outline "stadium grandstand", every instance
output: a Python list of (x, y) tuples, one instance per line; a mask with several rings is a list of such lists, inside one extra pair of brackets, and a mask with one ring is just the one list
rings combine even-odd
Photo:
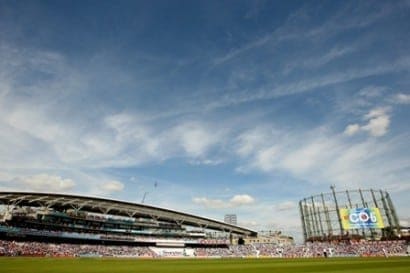
[(62, 194), (13, 192), (0, 192), (0, 203), (2, 207), (0, 217), (0, 239), (29, 240), (41, 242), (116, 245), (170, 247), (225, 246), (240, 238), (258, 235), (255, 231), (218, 221), (177, 211), (140, 204), (100, 198)]
[(252, 230), (199, 216), (152, 206), (102, 198), (60, 194), (25, 192), (0, 192), (0, 256), (103, 257), (181, 258), (270, 257), (279, 258), (312, 257), (367, 256), (401, 256), (408, 255), (408, 246), (405, 240), (387, 240), (383, 241), (353, 240), (349, 241), (341, 240), (307, 242), (302, 245), (295, 245), (293, 238), (276, 231), (262, 232), (258, 233)]

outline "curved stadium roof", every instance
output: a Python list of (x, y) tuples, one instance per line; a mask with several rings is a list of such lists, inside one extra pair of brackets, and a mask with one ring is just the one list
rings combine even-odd
[(132, 217), (149, 217), (154, 219), (174, 222), (181, 224), (228, 232), (240, 235), (247, 235), (254, 236), (258, 233), (252, 230), (203, 217), (167, 209), (141, 204), (103, 198), (51, 193), (26, 192), (0, 192), (0, 204), (8, 205), (31, 206), (44, 207), (56, 209), (75, 209), (114, 215)]

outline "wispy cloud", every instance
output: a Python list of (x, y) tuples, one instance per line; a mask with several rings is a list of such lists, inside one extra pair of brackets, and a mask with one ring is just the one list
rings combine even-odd
[[(399, 5), (376, 5), (370, 9), (367, 4), (362, 5), (347, 5), (325, 21), (319, 24), (306, 26), (307, 18), (312, 19), (317, 11), (317, 7), (315, 9), (305, 6), (289, 15), (285, 22), (275, 30), (260, 37), (252, 37), (250, 42), (238, 48), (233, 49), (221, 56), (214, 59), (213, 63), (219, 65), (238, 57), (247, 52), (268, 45), (273, 47), (279, 43), (290, 40), (309, 39), (322, 39), (328, 36), (335, 36), (342, 32), (353, 29), (359, 29), (367, 27), (386, 17), (390, 16), (391, 14), (400, 10)], [(341, 55), (348, 53), (352, 49), (337, 49), (335, 48), (324, 56), (317, 62), (311, 60), (309, 65), (318, 65), (323, 64)]]
[(8, 182), (0, 183), (0, 186), (5, 189), (10, 190), (37, 191), (52, 192), (65, 192), (70, 191), (77, 185), (73, 180), (43, 173), (35, 175), (23, 177), (18, 177)]
[(275, 207), (278, 211), (295, 210), (297, 206), (296, 202), (294, 201), (285, 201), (283, 202), (282, 202), (276, 205)]
[(410, 104), (410, 94), (401, 93), (397, 93), (399, 94), (394, 95), (392, 99), (393, 102), (399, 104)]
[(253, 204), (255, 201), (253, 197), (247, 194), (240, 194), (234, 196), (230, 199), (228, 200), (216, 199), (211, 199), (204, 197), (195, 197), (192, 201), (196, 204), (198, 204), (206, 207), (209, 208), (219, 209), (224, 208), (235, 208), (240, 206), (249, 205)]
[(361, 129), (360, 125), (358, 124), (348, 124), (350, 125), (346, 126), (344, 133), (345, 134), (349, 136), (352, 136), (359, 132)]
[[(335, 134), (321, 128), (318, 128), (308, 133), (297, 133), (281, 138), (262, 143), (258, 142), (252, 143), (253, 139), (246, 139), (242, 138), (237, 147), (238, 152), (245, 161), (240, 170), (244, 172), (251, 172), (257, 170), (265, 173), (272, 174), (283, 171), (287, 172), (310, 183), (327, 185), (332, 183), (345, 187), (384, 187), (400, 183), (400, 179), (406, 179), (406, 169), (409, 165), (409, 161), (405, 153), (408, 149), (406, 143), (406, 134), (394, 138), (388, 141), (381, 141), (371, 138), (354, 142), (348, 141), (343, 135)], [(242, 145), (253, 147), (247, 154), (241, 154)], [(269, 139), (270, 131), (260, 132), (259, 133), (267, 136)]]
[(295, 62), (291, 63), (287, 63), (283, 72), (283, 73), (287, 74), (296, 69), (316, 69), (325, 65), (332, 61), (342, 57), (357, 50), (356, 48), (349, 46), (351, 47), (334, 47), (324, 54), (322, 52), (321, 55), (310, 58), (305, 58)]
[(105, 182), (101, 185), (102, 189), (106, 192), (121, 192), (124, 188), (124, 184), (121, 182), (117, 181), (113, 180), (115, 181), (111, 181)]
[(386, 87), (382, 86), (375, 86), (371, 85), (373, 86), (368, 86), (361, 89), (358, 93), (358, 95), (368, 98), (373, 98), (380, 97), (387, 89)]
[(285, 96), (294, 95), (337, 84), (347, 83), (351, 81), (384, 74), (394, 72), (408, 71), (410, 68), (410, 56), (407, 56), (393, 62), (360, 68), (352, 68), (345, 71), (329, 73), (311, 78), (302, 79), (296, 82), (291, 82), (275, 86), (271, 88), (265, 87), (252, 91), (253, 92), (247, 90), (225, 95), (219, 100), (208, 104), (206, 109), (211, 109), (224, 107), (262, 100), (265, 100), (277, 98)]

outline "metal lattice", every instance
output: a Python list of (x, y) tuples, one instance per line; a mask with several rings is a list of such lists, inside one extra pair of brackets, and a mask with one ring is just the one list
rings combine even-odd
[[(305, 241), (318, 241), (338, 239), (377, 239), (386, 238), (390, 239), (394, 237), (398, 234), (400, 227), (396, 212), (394, 208), (393, 203), (388, 192), (381, 190), (366, 189), (350, 190), (336, 192), (333, 186), (332, 191), (328, 193), (323, 193), (302, 199), (299, 204), (304, 237)], [(366, 228), (347, 230), (343, 230), (339, 209), (370, 208), (378, 208), (381, 214), (385, 227), (381, 229), (371, 228)]]

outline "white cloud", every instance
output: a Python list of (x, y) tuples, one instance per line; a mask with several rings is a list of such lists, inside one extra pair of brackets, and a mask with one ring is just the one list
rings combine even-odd
[(361, 96), (368, 98), (373, 98), (380, 97), (387, 89), (386, 87), (378, 86), (368, 86), (361, 89), (358, 94)]
[(110, 156), (109, 164), (114, 164), (118, 163), (126, 166), (137, 165), (148, 162), (155, 161), (161, 161), (175, 156), (179, 157), (184, 156), (188, 158), (190, 163), (195, 164), (215, 165), (220, 163), (220, 159), (211, 159), (206, 157), (210, 149), (219, 143), (224, 136), (218, 129), (210, 127), (200, 122), (191, 121), (187, 122), (182, 121), (172, 126), (165, 129), (156, 128), (156, 126), (148, 122), (146, 123), (139, 118), (137, 114), (123, 113), (108, 116), (104, 119), (107, 132), (104, 133), (110, 137), (103, 139), (99, 138), (101, 134), (92, 137), (91, 141), (84, 142), (89, 146), (93, 144), (105, 150), (113, 152)]
[(265, 145), (274, 137), (274, 133), (271, 128), (267, 127), (263, 127), (261, 126), (241, 133), (236, 139), (235, 145), (236, 145), (235, 153), (242, 157), (246, 157), (252, 154), (254, 150), (259, 148)]
[[(410, 166), (406, 155), (408, 135), (402, 135), (389, 140), (376, 138), (357, 139), (353, 142), (340, 135), (319, 128), (307, 133), (295, 133), (291, 135), (287, 134), (285, 138), (272, 140), (264, 145), (255, 145), (253, 150), (248, 152), (247, 156), (243, 158), (243, 162), (240, 170), (244, 172), (251, 172), (258, 171), (269, 174), (284, 172), (289, 173), (294, 177), (315, 185), (324, 185), (335, 184), (343, 188), (355, 187), (377, 187), (386, 188), (386, 185), (395, 185), (392, 190), (398, 189), (407, 179), (406, 169)], [(265, 160), (258, 160), (263, 154), (269, 154), (273, 156), (264, 157)], [(271, 144), (276, 147), (274, 155), (270, 152), (272, 148)]]
[(369, 113), (364, 116), (364, 118), (369, 120), (373, 118), (377, 118), (378, 117), (387, 115), (387, 114), (390, 110), (390, 108), (388, 107), (380, 107), (372, 109), (371, 109)]
[(198, 123), (187, 123), (176, 127), (174, 130), (174, 134), (177, 140), (180, 144), (188, 156), (195, 158), (205, 156), (208, 151), (218, 140), (217, 136), (217, 132), (212, 132), (203, 125)]
[(59, 192), (70, 191), (75, 187), (76, 183), (70, 179), (65, 179), (61, 177), (47, 174), (40, 174), (26, 177), (21, 177), (17, 178), (12, 181), (13, 185), (16, 189), (27, 191), (36, 191), (55, 192)]
[(236, 195), (231, 198), (232, 199), (227, 200), (215, 199), (211, 199), (204, 197), (197, 197), (193, 198), (193, 203), (201, 205), (207, 208), (221, 209), (222, 208), (234, 208), (242, 206), (247, 205), (253, 204), (255, 200), (254, 199), (253, 197), (247, 194), (239, 194), (241, 195)]
[(308, 143), (301, 147), (301, 148), (290, 151), (287, 154), (283, 155), (282, 159), (280, 163), (280, 167), (290, 170), (295, 173), (303, 173), (308, 171), (315, 167), (318, 162), (327, 161), (331, 157), (329, 153), (333, 152), (334, 146), (333, 141), (325, 139), (319, 139), (319, 140)]
[(393, 98), (393, 102), (397, 103), (398, 104), (410, 104), (410, 94), (400, 93), (398, 94), (396, 94)]
[(208, 208), (224, 208), (228, 207), (228, 203), (222, 200), (218, 199), (209, 199), (205, 197), (194, 197), (192, 201), (196, 204), (202, 205)]
[(246, 205), (254, 203), (254, 198), (249, 195), (245, 194), (241, 194), (243, 195), (236, 195), (230, 199), (229, 203), (233, 205), (232, 206), (236, 207), (237, 206)]
[(222, 164), (224, 161), (220, 159), (212, 160), (214, 159), (206, 159), (202, 160), (194, 159), (195, 160), (191, 160), (188, 162), (192, 165), (203, 165), (214, 166)]
[(370, 119), (367, 125), (362, 126), (362, 130), (369, 131), (370, 135), (374, 136), (375, 137), (379, 137), (384, 135), (387, 133), (390, 122), (390, 118), (388, 115), (384, 114)]
[(275, 210), (276, 209), (279, 211), (292, 210), (296, 209), (297, 205), (294, 201), (286, 201), (282, 202), (275, 206)]
[(110, 127), (114, 129), (119, 132), (121, 132), (134, 123), (135, 119), (134, 117), (129, 114), (123, 113), (117, 113), (119, 114), (115, 114), (107, 116), (104, 120), (108, 127)]
[(102, 190), (109, 193), (114, 192), (121, 192), (124, 188), (124, 184), (118, 181), (112, 180), (114, 181), (109, 181), (102, 184), (101, 186)]
[(345, 135), (352, 136), (356, 134), (361, 131), (367, 131), (371, 136), (378, 137), (385, 135), (388, 131), (390, 123), (390, 117), (388, 113), (391, 109), (384, 107), (386, 108), (376, 108), (372, 109), (369, 113), (364, 116), (364, 120), (368, 120), (367, 124), (361, 126), (358, 124), (351, 124), (346, 127), (344, 133)]
[(260, 150), (256, 155), (255, 158), (255, 164), (264, 171), (269, 171), (274, 169), (277, 165), (277, 159), (278, 149), (276, 146), (272, 146), (265, 149)]
[[(220, 160), (206, 158), (208, 151), (217, 144), (223, 137), (217, 129), (208, 127), (198, 122), (187, 122), (182, 121), (174, 126), (163, 131), (151, 124), (146, 124), (140, 120), (137, 114), (124, 113), (108, 115), (100, 123), (90, 124), (79, 124), (65, 120), (59, 120), (55, 118), (54, 109), (40, 105), (34, 107), (28, 102), (22, 102), (18, 104), (10, 102), (11, 98), (6, 98), (10, 103), (5, 103), (10, 109), (0, 110), (0, 128), (5, 128), (0, 135), (0, 139), (4, 138), (0, 143), (0, 151), (5, 151), (0, 156), (0, 160), (4, 158), (2, 165), (12, 167), (16, 162), (13, 158), (20, 152), (29, 152), (38, 159), (48, 157), (48, 161), (53, 162), (46, 165), (58, 168), (63, 166), (80, 167), (131, 166), (153, 161), (160, 161), (176, 156), (185, 156), (191, 159), (201, 159), (195, 163), (208, 164), (219, 164)], [(26, 164), (33, 166), (36, 160), (28, 160), (24, 162), (24, 156), (18, 166)], [(11, 141), (16, 149), (8, 149)], [(22, 144), (16, 145), (18, 140)]]
[(360, 126), (357, 124), (351, 124), (347, 126), (344, 132), (344, 134), (350, 136), (354, 135), (360, 131)]

